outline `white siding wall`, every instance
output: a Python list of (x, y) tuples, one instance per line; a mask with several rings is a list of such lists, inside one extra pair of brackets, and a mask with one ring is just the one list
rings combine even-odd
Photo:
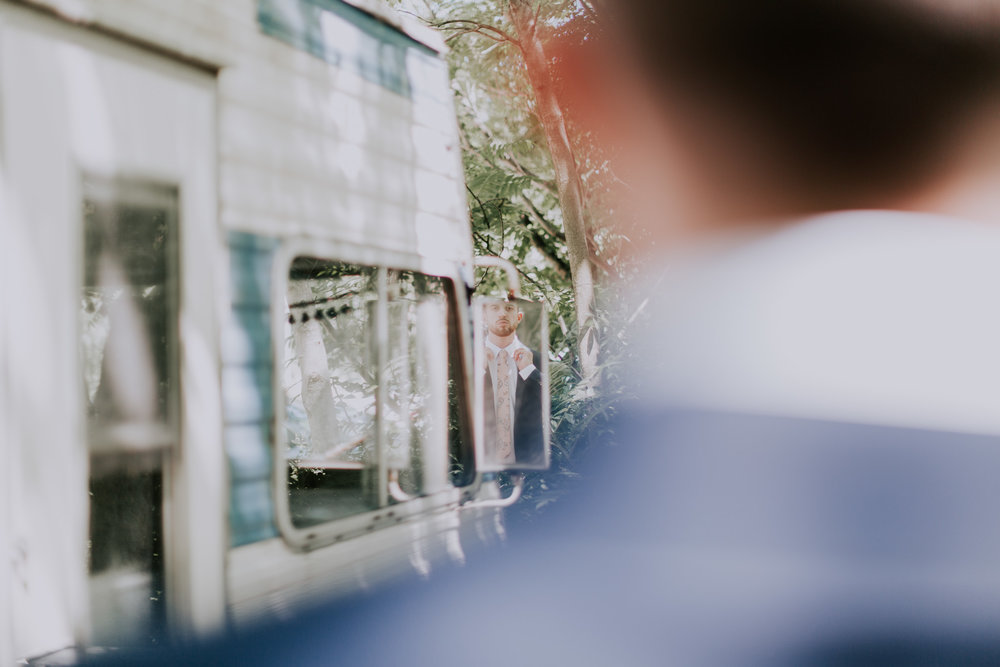
[(472, 254), (454, 113), (445, 67), (428, 67), (416, 57), (406, 63), (413, 90), (412, 100), (261, 33), (255, 0), (37, 0), (33, 2), (77, 21), (120, 33), (190, 59), (219, 67), (219, 118), (220, 220), (225, 229), (280, 235), (302, 235), (369, 244), (434, 259), (469, 262)]
[[(261, 33), (255, 0), (30, 0), (40, 8), (217, 70), (216, 89), (218, 127), (211, 147), (218, 157), (218, 238), (228, 238), (226, 232), (243, 231), (278, 237), (303, 235), (327, 240), (326, 247), (351, 243), (417, 263), (425, 259), (435, 266), (471, 263), (472, 253), (455, 119), (445, 66), (429, 66), (425, 58), (413, 53), (406, 64), (413, 95), (403, 96)], [(263, 595), (250, 585), (260, 569), (253, 563), (259, 551), (289, 560), (275, 570), (289, 575), (280, 581), (291, 600), (314, 585), (311, 576), (335, 586), (356, 586), (370, 575), (362, 564), (389, 557), (407, 560), (416, 569), (443, 550), (460, 560), (461, 544), (453, 525), (457, 516), (443, 511), (434, 522), (406, 524), (360, 541), (310, 554), (305, 571), (291, 564), (292, 556), (280, 540), (263, 541), (231, 551), (226, 576), (234, 596), (227, 601), (237, 617), (250, 616), (276, 594)], [(61, 344), (62, 356), (52, 354), (21, 374), (38, 379), (40, 396), (51, 387), (59, 388), (58, 405), (78, 406), (78, 385), (57, 380), (76, 364), (76, 350), (65, 339)], [(226, 386), (227, 374), (253, 367), (230, 344), (230, 332), (249, 333), (223, 316), (223, 399), (243, 400), (236, 389), (254, 388), (255, 379), (243, 377), (235, 387)], [(11, 652), (3, 634), (8, 626), (0, 613), (0, 659), (59, 648), (50, 638), (56, 633), (66, 645), (86, 632), (65, 621), (43, 642)], [(60, 284), (48, 290), (70, 300), (76, 292), (73, 262), (61, 262)], [(200, 307), (239, 302), (240, 285), (224, 283), (217, 299), (200, 302)], [(81, 441), (72, 425), (81, 423), (80, 415), (65, 419), (57, 441), (71, 444)], [(219, 363), (202, 363), (208, 394), (212, 394)], [(83, 591), (53, 581), (53, 591), (83, 599)], [(83, 451), (76, 449), (76, 458), (63, 461), (68, 470), (84, 470)], [(0, 527), (15, 520), (0, 501)], [(50, 307), (53, 303), (24, 296), (34, 308)], [(78, 197), (56, 197), (45, 191), (52, 203), (77, 201)], [(80, 543), (84, 534), (49, 536)], [(54, 608), (76, 609), (82, 602), (61, 605), (43, 599)], [(192, 620), (203, 629), (213, 627), (214, 619)], [(74, 313), (76, 306), (66, 301), (57, 311)], [(7, 349), (19, 349), (18, 341), (6, 336)], [(51, 553), (74, 554), (73, 549), (52, 547)], [(256, 387), (258, 398), (269, 396), (268, 387)], [(30, 405), (47, 408), (49, 402), (39, 398)], [(26, 421), (36, 421), (27, 410), (19, 410)], [(19, 387), (21, 405), (29, 394)], [(214, 247), (220, 266), (228, 264)], [(74, 581), (84, 582), (84, 573), (76, 572)], [(207, 563), (211, 556), (190, 561)], [(243, 416), (255, 425), (255, 415)]]

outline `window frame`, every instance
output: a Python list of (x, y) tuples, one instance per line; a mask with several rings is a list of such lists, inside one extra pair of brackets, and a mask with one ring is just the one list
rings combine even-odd
[[(183, 413), (185, 398), (181, 325), (186, 305), (183, 268), (185, 250), (182, 180), (125, 171), (109, 173), (79, 168), (75, 194), (80, 207), (76, 243), (78, 254), (76, 291), (81, 295), (96, 284), (87, 278), (88, 264), (96, 258), (88, 255), (88, 237), (91, 232), (86, 206), (105, 207), (117, 217), (103, 221), (106, 227), (98, 232), (117, 236), (124, 222), (116, 216), (125, 207), (157, 210), (163, 213), (169, 235), (163, 253), (164, 266), (165, 364), (166, 378), (151, 378), (168, 382), (163, 413), (135, 425), (139, 428), (115, 437), (122, 424), (116, 418), (91, 420), (89, 413), (90, 396), (86, 381), (81, 383), (82, 437), (88, 464), (87, 586), (90, 614), (106, 612), (130, 596), (148, 596), (148, 602), (112, 626), (105, 621), (93, 625), (91, 641), (137, 643), (140, 635), (161, 639), (170, 627), (169, 613), (177, 603), (169, 551), (174, 543), (171, 521), (173, 463), (186, 453)], [(121, 499), (121, 482), (138, 484), (146, 494), (125, 493), (133, 500), (129, 534), (116, 531), (122, 520), (117, 508), (106, 513), (108, 498)], [(96, 555), (110, 547), (130, 546), (143, 552), (124, 565), (111, 561), (95, 565)], [(76, 317), (76, 370), (83, 381), (88, 358), (84, 346), (85, 326), (82, 317)], [(136, 518), (150, 522), (136, 533)], [(109, 340), (105, 340), (102, 356), (109, 354)], [(114, 485), (114, 497), (108, 491), (108, 484)], [(144, 337), (147, 322), (141, 317)], [(147, 336), (146, 341), (153, 347), (156, 342)], [(136, 499), (151, 503), (135, 505)], [(128, 288), (139, 286), (129, 281)]]
[[(458, 265), (448, 261), (430, 260), (412, 255), (354, 243), (319, 240), (306, 237), (281, 239), (275, 253), (271, 279), (272, 286), (270, 319), (272, 352), (271, 375), (273, 415), (270, 441), (275, 520), (281, 538), (294, 549), (306, 551), (345, 540), (357, 535), (405, 522), (409, 518), (449, 506), (457, 506), (463, 497), (463, 488), (453, 485), (443, 490), (393, 504), (384, 504), (378, 508), (307, 527), (296, 527), (291, 516), (285, 469), (286, 428), (285, 419), (286, 406), (282, 380), (285, 361), (285, 315), (283, 305), (287, 294), (290, 267), (297, 257), (303, 256), (382, 269), (417, 272), (451, 282), (455, 289), (445, 292), (449, 315), (458, 330), (462, 350), (455, 350), (449, 345), (449, 355), (459, 353), (462, 405), (463, 417), (471, 460), (477, 462), (474, 438), (473, 389), (470, 383), (472, 363), (469, 341), (469, 311), (463, 297), (465, 284)], [(383, 446), (384, 428), (377, 417), (376, 432), (379, 449)], [(382, 499), (388, 492), (388, 479), (380, 481), (379, 495)], [(379, 341), (381, 358), (385, 358), (384, 339)], [(384, 304), (384, 294), (379, 293), (379, 303)], [(442, 446), (449, 447), (447, 438)]]

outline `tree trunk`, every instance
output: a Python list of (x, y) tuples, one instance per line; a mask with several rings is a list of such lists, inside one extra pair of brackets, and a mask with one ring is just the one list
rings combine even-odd
[(597, 367), (598, 343), (592, 317), (594, 294), (594, 273), (587, 242), (584, 201), (581, 177), (568, 135), (565, 118), (557, 98), (542, 40), (538, 33), (537, 16), (529, 0), (508, 0), (508, 15), (517, 32), (518, 44), (523, 56), (529, 80), (533, 88), (537, 114), (545, 135), (553, 164), (570, 262), (571, 276), (576, 304), (576, 317), (579, 334), (578, 349), (582, 376), (585, 383), (592, 386), (597, 383)]

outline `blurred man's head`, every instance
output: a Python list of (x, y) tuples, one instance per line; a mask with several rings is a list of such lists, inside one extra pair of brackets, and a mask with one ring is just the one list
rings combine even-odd
[(484, 315), (485, 323), (491, 339), (495, 343), (500, 340), (512, 339), (522, 319), (523, 315), (515, 301), (499, 300), (491, 300), (484, 303)]
[(1000, 82), (1000, 2), (996, 0), (618, 0), (608, 3), (608, 49), (602, 50), (604, 75), (590, 76), (613, 90), (578, 97), (607, 128), (607, 142), (618, 150), (620, 175), (633, 186), (630, 195), (646, 220), (660, 208), (664, 218), (688, 216), (691, 224), (779, 217), (814, 211), (851, 208), (921, 208), (921, 200), (964, 170), (980, 167), (997, 136)]

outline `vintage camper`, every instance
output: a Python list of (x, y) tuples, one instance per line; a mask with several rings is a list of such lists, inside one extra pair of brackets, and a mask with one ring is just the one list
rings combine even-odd
[(474, 267), (454, 110), (439, 36), (369, 0), (36, 0), (0, 3), (0, 305), (4, 314), (0, 328), (0, 549), (8, 563), (0, 579), (0, 663), (69, 661), (99, 647), (148, 645), (206, 635), (260, 618), (282, 617), (312, 598), (363, 589), (405, 571), (427, 574), (441, 560), (461, 561), (474, 546), (496, 540), (503, 530), (499, 507), (514, 500), (500, 492), (492, 473), (515, 465), (481, 465), (473, 384), (474, 339), (468, 285)]

